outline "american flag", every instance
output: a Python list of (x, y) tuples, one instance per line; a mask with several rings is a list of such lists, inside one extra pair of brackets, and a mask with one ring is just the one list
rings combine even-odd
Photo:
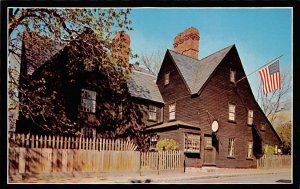
[(280, 89), (281, 85), (280, 78), (279, 63), (279, 59), (277, 59), (277, 60), (259, 70), (259, 72), (263, 85), (263, 92), (266, 96), (266, 94), (273, 91), (277, 89)]

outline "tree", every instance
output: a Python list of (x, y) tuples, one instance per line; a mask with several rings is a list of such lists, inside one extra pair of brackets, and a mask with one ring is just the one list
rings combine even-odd
[(289, 102), (290, 100), (290, 94), (291, 86), (290, 77), (288, 73), (281, 73), (281, 88), (274, 91), (266, 95), (263, 94), (262, 89), (262, 84), (260, 83), (258, 90), (257, 101), (260, 105), (263, 111), (268, 118), (271, 123), (274, 124), (279, 115), (278, 112), (279, 112), (286, 108), (288, 100)]
[(163, 56), (164, 54), (162, 50), (159, 50), (155, 51), (150, 54), (143, 54), (139, 57), (139, 61), (138, 61), (140, 65), (145, 67), (150, 73), (156, 76), (157, 76), (163, 60)]
[[(42, 74), (29, 75), (27, 68), (22, 68), (21, 62), (25, 54), (28, 67), (32, 71), (38, 68), (43, 64), (49, 62), (55, 62), (58, 55), (68, 53), (69, 61), (75, 64), (68, 64), (68, 69), (67, 82), (71, 83), (76, 81), (76, 74), (80, 74), (86, 66), (101, 73), (105, 81), (100, 83), (102, 89), (107, 88), (113, 99), (118, 99), (117, 103), (126, 102), (130, 107), (126, 94), (126, 90), (125, 84), (131, 73), (130, 66), (128, 60), (116, 52), (122, 51), (124, 44), (121, 40), (114, 41), (113, 36), (133, 29), (130, 27), (131, 21), (127, 18), (130, 13), (130, 9), (88, 9), (82, 8), (78, 9), (64, 8), (66, 9), (44, 8), (9, 8), (9, 21), (8, 25), (9, 37), (8, 41), (9, 49), (9, 57), (14, 56), (17, 61), (13, 61), (9, 66), (9, 86), (10, 110), (18, 107), (22, 115), (33, 122), (36, 126), (51, 133), (56, 134), (69, 133), (73, 134), (76, 130), (76, 124), (67, 116), (65, 108), (65, 103), (59, 93), (55, 90), (49, 90), (49, 86), (53, 87), (48, 81), (49, 77), (58, 80), (62, 80), (57, 73), (46, 66)], [(27, 45), (28, 51), (22, 53), (22, 46)], [(134, 130), (137, 127), (124, 128), (122, 132), (127, 132), (128, 129)], [(109, 112), (105, 115), (100, 115), (103, 117), (110, 115)], [(129, 50), (130, 56), (135, 57)], [(22, 101), (17, 100), (21, 97)], [(115, 135), (110, 134), (111, 138)]]
[(287, 122), (287, 123), (280, 125), (276, 128), (276, 130), (278, 134), (282, 140), (283, 144), (282, 145), (282, 153), (285, 154), (291, 154), (291, 144), (292, 138), (291, 131), (292, 127), (291, 122)]

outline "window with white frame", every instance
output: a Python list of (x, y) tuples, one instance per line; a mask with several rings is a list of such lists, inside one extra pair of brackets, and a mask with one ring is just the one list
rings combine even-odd
[(277, 156), (278, 152), (278, 145), (275, 145), (275, 152), (274, 152)]
[(95, 113), (96, 109), (96, 92), (94, 91), (89, 90), (85, 89), (82, 89), (81, 94), (81, 104), (82, 110), (86, 112), (90, 112)]
[(176, 105), (176, 103), (173, 103), (169, 105), (169, 120), (175, 120)]
[(229, 104), (229, 121), (235, 121), (235, 110), (236, 106), (233, 104)]
[(156, 106), (152, 105), (149, 105), (149, 111), (148, 112), (149, 120), (156, 121), (157, 119), (157, 112), (156, 114), (157, 110)]
[(87, 127), (83, 127), (81, 130), (81, 133), (83, 137), (88, 138), (96, 138), (96, 128)]
[(185, 133), (184, 136), (185, 141), (184, 146), (184, 150), (185, 152), (200, 153), (200, 135), (198, 134)]
[(252, 141), (248, 141), (247, 146), (247, 158), (252, 158), (253, 144), (253, 142)]
[(168, 85), (170, 81), (170, 72), (166, 73), (164, 75), (164, 85)]
[(248, 110), (248, 118), (247, 123), (248, 125), (252, 125), (253, 123), (253, 118), (254, 114), (253, 110)]
[(228, 149), (228, 155), (229, 157), (233, 157), (234, 155), (234, 143), (235, 139), (233, 138), (229, 138)]
[(230, 82), (235, 83), (236, 79), (236, 71), (230, 70)]

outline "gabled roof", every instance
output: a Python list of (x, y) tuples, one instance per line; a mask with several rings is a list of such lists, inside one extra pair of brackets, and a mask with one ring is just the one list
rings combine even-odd
[(150, 130), (159, 129), (175, 126), (187, 127), (198, 130), (201, 130), (200, 127), (190, 124), (187, 123), (182, 121), (173, 121), (171, 122), (165, 122), (165, 123), (153, 126), (150, 126), (146, 128), (146, 130)]
[(234, 45), (230, 45), (232, 46), (227, 47), (216, 52), (200, 60), (187, 56), (172, 50), (167, 49), (172, 58), (183, 78), (191, 94), (195, 94), (199, 92), (199, 91), (214, 71)]
[(161, 95), (157, 85), (156, 84), (156, 76), (152, 75), (151, 74), (135, 70), (132, 70), (132, 76), (128, 81), (127, 83), (131, 96), (138, 98), (146, 99), (149, 100), (161, 103), (164, 103), (163, 99)]

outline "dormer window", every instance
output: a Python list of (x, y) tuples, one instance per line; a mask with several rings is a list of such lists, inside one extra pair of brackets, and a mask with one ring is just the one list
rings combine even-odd
[(230, 82), (235, 83), (236, 81), (236, 71), (232, 70), (230, 70)]
[(170, 72), (166, 73), (165, 72), (164, 79), (164, 85), (168, 85), (170, 80)]
[(85, 89), (82, 89), (81, 94), (81, 106), (82, 110), (86, 112), (90, 112), (95, 113), (96, 109), (96, 92), (94, 91), (89, 90)]

